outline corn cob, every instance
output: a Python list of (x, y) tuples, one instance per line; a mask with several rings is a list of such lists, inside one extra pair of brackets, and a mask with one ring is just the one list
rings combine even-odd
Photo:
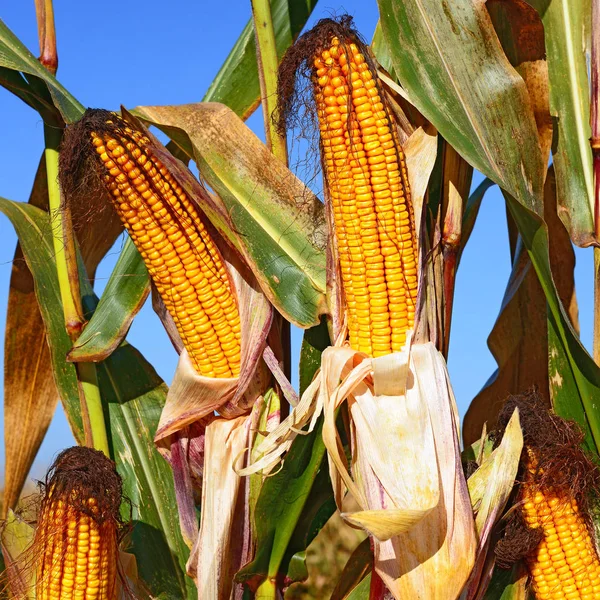
[(405, 162), (389, 113), (377, 87), (377, 76), (354, 40), (333, 37), (329, 45), (314, 57), (313, 74), (325, 177), (333, 210), (341, 272), (347, 306), (350, 346), (375, 357), (401, 350), (406, 340), (406, 332), (413, 326), (417, 291), (417, 244)]
[(594, 542), (591, 536), (585, 519), (578, 506), (576, 499), (565, 489), (541, 489), (530, 481), (524, 485), (522, 512), (526, 523), (531, 529), (542, 529), (543, 537), (540, 543), (526, 559), (532, 580), (533, 587), (537, 600), (576, 600), (600, 600), (600, 564)]
[(200, 374), (210, 377), (236, 377), (240, 372), (240, 321), (236, 298), (232, 290), (224, 262), (199, 213), (182, 188), (162, 163), (152, 153), (152, 143), (146, 135), (134, 129), (116, 114), (107, 113), (106, 126), (102, 131), (91, 131), (92, 143), (104, 169), (104, 181), (112, 196), (113, 203), (123, 223), (143, 257), (154, 283), (175, 323), (194, 366)]
[(37, 556), (36, 600), (115, 600), (117, 594), (118, 510), (121, 494), (121, 482), (112, 462), (99, 452), (86, 448), (75, 447), (61, 453), (55, 463), (52, 476), (46, 487), (47, 492), (42, 502), (34, 546), (40, 550)]

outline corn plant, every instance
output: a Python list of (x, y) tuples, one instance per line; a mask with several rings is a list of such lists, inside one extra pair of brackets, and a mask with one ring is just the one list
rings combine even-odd
[[(0, 20), (0, 84), (38, 112), (44, 124), (45, 146), (29, 203), (0, 198), (0, 208), (19, 238), (11, 280), (5, 344), (5, 491), (2, 512), (3, 588), (11, 599), (61, 600), (287, 598), (465, 600), (600, 599), (598, 528), (600, 420), (600, 0), (376, 0), (380, 18), (372, 40), (365, 41), (349, 16), (320, 16), (316, 0), (251, 0), (253, 16), (201, 103), (182, 105), (86, 109), (57, 79), (58, 58), (51, 0), (35, 0), (41, 50), (38, 60)], [(447, 364), (457, 270), (487, 191), (497, 184), (506, 203), (512, 271), (489, 345), (499, 365), (460, 422)], [(180, 359), (170, 387), (126, 338), (130, 324), (149, 297)], [(59, 398), (78, 445), (59, 454), (37, 496), (19, 499)], [(328, 574), (319, 531), (341, 521), (358, 532), (345, 567), (320, 590), (302, 593), (311, 557)], [(573, 244), (594, 253), (594, 358), (580, 341), (575, 294)], [(99, 263), (124, 229), (128, 236), (103, 294), (97, 298), (92, 283)], [(266, 145), (243, 122), (262, 104)], [(304, 329), (299, 365), (291, 365), (290, 325)], [(300, 163), (323, 175), (322, 194), (300, 178)], [(299, 372), (299, 391), (290, 384), (292, 368)], [(471, 191), (475, 170), (485, 179)], [(309, 16), (324, 17), (304, 32)]]

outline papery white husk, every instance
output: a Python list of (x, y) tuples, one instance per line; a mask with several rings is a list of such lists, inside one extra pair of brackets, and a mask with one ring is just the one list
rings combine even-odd
[(196, 582), (199, 599), (220, 600), (241, 599), (243, 587), (234, 583), (234, 575), (251, 557), (252, 547), (248, 498), (250, 479), (238, 476), (233, 467), (236, 458), (250, 445), (253, 435), (251, 414), (233, 419), (216, 418), (205, 429), (204, 472), (202, 494), (200, 531), (187, 565), (188, 573)]
[[(343, 515), (347, 521), (366, 530), (374, 536), (375, 569), (396, 599), (450, 600), (458, 597), (473, 567), (477, 542), (470, 500), (460, 461), (457, 412), (443, 357), (431, 343), (413, 345), (408, 351), (373, 359), (347, 348), (332, 347), (323, 352), (321, 378), (325, 420), (323, 434), (327, 448), (336, 501), (340, 509), (345, 489), (355, 496), (362, 511)], [(353, 463), (348, 467), (335, 422), (336, 410), (344, 402), (348, 402)]]

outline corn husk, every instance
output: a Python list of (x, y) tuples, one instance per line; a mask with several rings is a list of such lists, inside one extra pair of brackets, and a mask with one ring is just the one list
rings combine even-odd
[(235, 573), (251, 558), (252, 546), (249, 509), (249, 479), (240, 477), (233, 468), (234, 460), (251, 445), (252, 429), (252, 416), (244, 416), (233, 419), (216, 418), (206, 427), (204, 444), (204, 470), (202, 494), (200, 531), (188, 562), (188, 573), (196, 582), (199, 599), (224, 600), (241, 598), (242, 588), (233, 581)]
[[(340, 511), (346, 491), (353, 495), (361, 510), (342, 514), (347, 522), (366, 531), (374, 537), (375, 569), (396, 599), (412, 598), (427, 600), (458, 598), (474, 564), (477, 540), (470, 499), (461, 465), (458, 438), (458, 416), (443, 357), (431, 343), (406, 346), (406, 351), (372, 359), (345, 346), (327, 348), (322, 355), (321, 369), (290, 416), (261, 445), (262, 456), (242, 473), (250, 473), (263, 468), (272, 468), (284, 453), (278, 442), (286, 449), (291, 445), (289, 430), (295, 431), (307, 424), (310, 431), (320, 411), (324, 413), (323, 439), (327, 448), (330, 472), (336, 502)], [(350, 418), (351, 464), (347, 461), (336, 426), (337, 409), (346, 402)]]
[[(460, 462), (457, 412), (443, 357), (431, 343), (412, 345), (411, 350), (371, 360), (347, 348), (330, 348), (324, 352), (322, 365), (324, 392), (324, 441), (328, 451), (335, 498), (340, 508), (345, 488), (357, 499), (361, 511), (342, 515), (349, 523), (367, 530), (374, 538), (375, 569), (395, 598), (436, 599), (452, 599), (458, 597), (472, 569), (477, 544), (470, 501)], [(347, 464), (335, 423), (336, 411), (345, 402), (349, 405), (352, 464)]]
[(514, 486), (523, 447), (523, 435), (520, 424), (518, 408), (515, 410), (504, 432), (500, 445), (489, 454), (484, 453), (485, 436), (480, 444), (479, 467), (468, 479), (468, 488), (474, 513), (476, 517), (475, 522), (478, 539), (478, 550), (476, 562), (468, 583), (461, 597), (462, 600), (477, 600), (483, 597), (491, 579), (495, 561), (490, 546), (492, 528), (501, 516)]

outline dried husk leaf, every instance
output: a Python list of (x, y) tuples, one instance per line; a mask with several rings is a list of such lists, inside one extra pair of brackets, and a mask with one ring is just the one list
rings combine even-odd
[(490, 565), (489, 547), (491, 530), (502, 514), (514, 486), (523, 447), (523, 435), (520, 424), (518, 408), (513, 414), (506, 428), (500, 445), (489, 455), (484, 457), (479, 467), (468, 479), (468, 487), (474, 512), (476, 516), (475, 522), (478, 538), (478, 551), (475, 566), (461, 598), (468, 600), (479, 598), (487, 585), (494, 564)]
[[(347, 348), (329, 348), (324, 352), (321, 375), (324, 392), (324, 440), (328, 450), (335, 497), (339, 507), (346, 487), (354, 496), (363, 510), (357, 514), (344, 515), (348, 521), (361, 524), (373, 534), (382, 534), (382, 538), (375, 540), (375, 569), (395, 598), (457, 599), (471, 571), (475, 559), (476, 537), (471, 506), (460, 462), (457, 413), (443, 358), (431, 343), (414, 345), (408, 350), (372, 360)], [(348, 402), (352, 449), (352, 469), (348, 468), (335, 423), (336, 409), (344, 402)]]
[(241, 598), (241, 586), (233, 582), (235, 573), (252, 557), (249, 506), (249, 479), (240, 477), (233, 469), (234, 461), (251, 445), (252, 429), (252, 416), (243, 416), (235, 419), (216, 419), (206, 427), (205, 437), (201, 524), (198, 538), (188, 562), (188, 572), (196, 581), (199, 599), (226, 600)]
[(480, 466), (468, 479), (468, 487), (474, 511), (477, 515), (475, 520), (476, 528), (481, 544), (489, 532), (490, 522), (494, 522), (503, 509), (512, 490), (516, 478), (523, 445), (523, 436), (520, 425), (518, 409), (516, 408), (507, 426), (500, 444), (489, 456), (484, 459)]
[(437, 132), (433, 126), (429, 126), (427, 129), (417, 128), (403, 145), (403, 149), (408, 173), (415, 224), (421, 223), (424, 198), (437, 155)]

